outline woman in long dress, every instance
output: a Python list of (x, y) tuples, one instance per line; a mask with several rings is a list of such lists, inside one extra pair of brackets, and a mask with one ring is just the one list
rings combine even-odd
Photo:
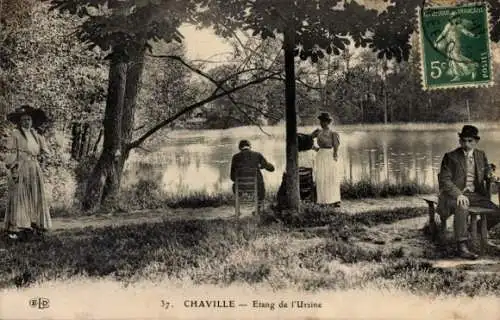
[(37, 110), (28, 106), (24, 106), (7, 115), (9, 120), (18, 126), (13, 131), (6, 144), (7, 151), (4, 160), (5, 165), (9, 173), (8, 178), (8, 193), (7, 208), (5, 218), (5, 227), (11, 239), (18, 239), (20, 233), (28, 231), (40, 234), (51, 228), (51, 219), (45, 191), (43, 174), (37, 158), (44, 153), (49, 154), (44, 138), (32, 127), (33, 121), (39, 120)]
[(316, 140), (317, 147), (317, 152), (315, 164), (315, 175), (317, 194), (317, 204), (332, 204), (338, 207), (341, 201), (340, 187), (341, 179), (341, 172), (338, 165), (339, 159), (338, 153), (339, 151), (340, 141), (338, 133), (331, 130), (329, 126), (332, 120), (328, 113), (322, 113), (319, 117), (321, 128), (314, 131), (312, 135)]

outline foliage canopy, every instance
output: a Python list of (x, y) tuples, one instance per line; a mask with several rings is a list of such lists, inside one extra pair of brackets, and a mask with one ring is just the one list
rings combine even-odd
[[(354, 1), (325, 0), (142, 0), (46, 0), (51, 2), (53, 8), (87, 18), (78, 32), (79, 38), (91, 46), (98, 46), (106, 51), (118, 48), (127, 52), (135, 50), (145, 40), (183, 41), (178, 28), (184, 23), (191, 23), (201, 27), (213, 27), (219, 35), (227, 38), (233, 36), (236, 30), (251, 30), (254, 36), (273, 37), (291, 28), (295, 31), (296, 50), (294, 54), (304, 60), (310, 59), (314, 62), (328, 54), (339, 54), (347, 47), (350, 38), (357, 47), (369, 47), (378, 53), (379, 58), (394, 58), (398, 61), (408, 60), (410, 49), (410, 37), (417, 25), (416, 8), (425, 4), (424, 0), (393, 0), (383, 12), (363, 6)], [(492, 26), (492, 40), (498, 42), (500, 38), (500, 3), (496, 0), (487, 0), (491, 8)]]

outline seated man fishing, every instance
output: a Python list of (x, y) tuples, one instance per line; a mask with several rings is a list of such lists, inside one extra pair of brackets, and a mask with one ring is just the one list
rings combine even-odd
[[(239, 169), (245, 168), (246, 169), (254, 169), (257, 175), (258, 191), (258, 199), (261, 206), (265, 196), (265, 188), (262, 174), (260, 170), (263, 169), (272, 172), (275, 170), (274, 166), (266, 160), (264, 156), (261, 153), (251, 150), (251, 143), (247, 140), (241, 140), (239, 143), (239, 152), (233, 155), (231, 164), (230, 175), (230, 179), (234, 182), (236, 179), (236, 175)], [(234, 194), (235, 190), (235, 186), (233, 183), (232, 189)]]
[[(440, 192), (438, 208), (443, 222), (448, 217), (454, 214), (454, 234), (457, 246), (458, 256), (468, 259), (476, 259), (479, 257), (470, 251), (467, 245), (468, 235), (467, 219), (468, 215), (468, 208), (471, 206), (487, 208), (498, 208), (491, 200), (489, 184), (490, 184), (493, 176), (485, 152), (476, 148), (480, 139), (478, 130), (475, 126), (465, 125), (459, 134), (459, 139), (460, 147), (452, 151), (445, 154), (441, 164), (439, 179), (439, 188)], [(487, 218), (487, 226), (488, 230), (500, 222), (500, 215), (490, 216)]]

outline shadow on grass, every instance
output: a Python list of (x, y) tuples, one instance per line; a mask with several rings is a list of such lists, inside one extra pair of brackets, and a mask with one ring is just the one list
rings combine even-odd
[[(278, 213), (277, 218), (285, 222), (287, 226), (296, 228), (307, 227), (313, 227), (329, 225), (336, 229), (340, 229), (344, 225), (348, 225), (352, 226), (363, 225), (368, 227), (380, 224), (388, 224), (393, 223), (399, 220), (419, 217), (427, 214), (427, 208), (398, 208), (390, 210), (376, 210), (364, 212), (361, 214), (351, 214), (345, 213), (339, 208), (322, 207), (314, 204), (306, 204), (301, 214), (297, 215), (288, 215), (286, 212)], [(269, 212), (268, 217), (264, 217), (264, 220), (272, 221), (274, 218), (273, 214)]]
[(1, 274), (0, 287), (12, 286), (18, 277), (28, 277), (24, 282), (28, 283), (41, 278), (46, 279), (67, 278), (77, 275), (87, 275), (93, 277), (113, 275), (119, 278), (127, 278), (143, 269), (153, 261), (161, 262), (166, 275), (174, 274), (186, 268), (196, 268), (200, 259), (209, 258), (213, 260), (222, 259), (229, 247), (247, 242), (256, 235), (256, 226), (248, 221), (230, 222), (219, 220), (209, 221), (172, 221), (160, 223), (123, 226), (119, 227), (91, 228), (59, 232), (51, 235), (47, 235), (40, 241), (21, 242), (10, 245), (0, 266)]
[[(224, 260), (230, 251), (248, 247), (251, 242), (272, 233), (290, 237), (289, 226), (279, 225), (264, 226), (249, 218), (237, 220), (209, 220), (171, 221), (114, 227), (73, 229), (50, 234), (40, 241), (21, 242), (10, 245), (5, 255), (4, 263), (0, 264), (0, 288), (15, 285), (21, 286), (40, 279), (54, 279), (85, 275), (93, 277), (113, 276), (119, 279), (128, 279), (154, 266), (154, 272), (168, 276), (179, 277), (183, 271), (224, 264)], [(380, 212), (376, 211), (354, 216), (326, 210), (314, 212), (312, 208), (302, 216), (297, 226), (303, 227), (328, 224), (330, 230), (324, 237), (333, 239), (332, 230), (340, 230), (347, 225), (351, 226), (350, 231), (355, 232), (365, 226), (370, 226), (381, 223), (388, 223), (404, 218), (417, 216), (425, 213), (418, 209), (397, 210), (390, 212)], [(354, 246), (342, 244), (336, 244), (334, 240), (329, 246), (323, 249), (322, 256), (346, 262), (371, 261), (381, 261), (381, 252), (364, 251)], [(256, 263), (250, 267), (241, 265), (236, 270), (230, 266), (224, 270), (224, 278), (217, 277), (216, 281), (231, 282), (237, 279), (250, 282), (259, 282), (270, 272), (267, 263)], [(207, 264), (200, 268), (200, 263)]]
[[(93, 229), (68, 230), (47, 235), (43, 240), (17, 243), (10, 246), (3, 256), (0, 266), (0, 288), (28, 286), (38, 281), (63, 280), (85, 276), (93, 278), (111, 277), (125, 283), (165, 276), (174, 279), (187, 279), (196, 284), (228, 285), (234, 282), (243, 282), (252, 284), (267, 283), (276, 289), (292, 287), (308, 290), (357, 288), (371, 283), (379, 286), (390, 285), (416, 291), (454, 293), (466, 292), (472, 295), (486, 292), (499, 294), (500, 276), (482, 275), (472, 278), (462, 271), (451, 272), (440, 270), (418, 262), (406, 260), (405, 253), (399, 248), (388, 251), (340, 240), (328, 235), (313, 238), (295, 237), (288, 227), (277, 224), (264, 226), (249, 217), (238, 221), (221, 219), (215, 220), (169, 221), (164, 222)], [(391, 221), (376, 214), (368, 214), (364, 219), (340, 215), (334, 219), (337, 226), (354, 223), (364, 226)], [(368, 265), (366, 271), (353, 273), (348, 270), (357, 270), (359, 264)], [(402, 213), (397, 211), (388, 216), (401, 217)]]

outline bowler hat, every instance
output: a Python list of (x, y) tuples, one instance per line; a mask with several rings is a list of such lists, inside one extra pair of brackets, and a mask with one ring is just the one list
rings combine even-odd
[(478, 140), (480, 139), (480, 136), (478, 135), (479, 131), (478, 131), (477, 127), (470, 125), (464, 125), (461, 132), (459, 133), (458, 134), (460, 138), (466, 138), (464, 137), (474, 138)]
[(43, 110), (34, 108), (28, 105), (23, 105), (7, 115), (7, 119), (14, 124), (18, 124), (22, 116), (29, 115), (32, 119), (33, 127), (37, 128), (43, 123), (48, 121), (48, 117)]
[(319, 120), (322, 121), (327, 121), (331, 122), (332, 120), (332, 119), (329, 114), (330, 113), (324, 112), (322, 112), (318, 117)]

